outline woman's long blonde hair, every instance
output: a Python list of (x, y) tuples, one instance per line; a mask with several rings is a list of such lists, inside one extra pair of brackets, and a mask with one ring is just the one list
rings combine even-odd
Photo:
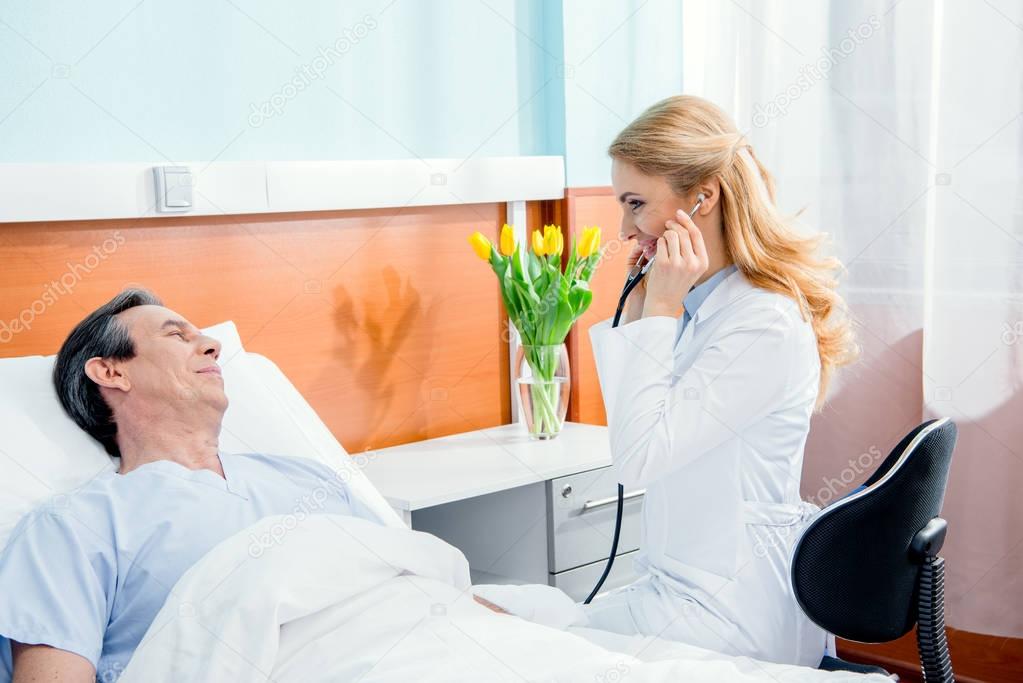
[(814, 410), (819, 413), (825, 402), (827, 388), (835, 370), (856, 360), (860, 353), (845, 304), (837, 292), (837, 274), (844, 269), (837, 257), (821, 258), (816, 254), (825, 235), (801, 236), (776, 209), (774, 181), (728, 116), (712, 102), (693, 96), (673, 96), (650, 107), (618, 135), (609, 148), (610, 157), (630, 163), (646, 175), (664, 177), (677, 196), (691, 193), (700, 183), (716, 178), (720, 184), (724, 242), (729, 257), (754, 286), (786, 295), (798, 303), (804, 320), (810, 320), (816, 336), (821, 366), (819, 390)]

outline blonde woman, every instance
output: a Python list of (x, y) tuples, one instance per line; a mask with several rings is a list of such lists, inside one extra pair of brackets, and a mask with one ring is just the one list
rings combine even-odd
[[(641, 545), (635, 566), (642, 577), (585, 605), (589, 626), (624, 633), (653, 634), (723, 652), (778, 662), (816, 666), (824, 653), (827, 635), (804, 617), (789, 586), (790, 548), (815, 507), (801, 501), (799, 483), (811, 414), (822, 407), (833, 370), (854, 360), (858, 353), (834, 277), (841, 264), (816, 255), (821, 236), (803, 237), (784, 221), (774, 204), (773, 181), (723, 110), (700, 98), (677, 95), (654, 105), (622, 131), (610, 146), (614, 192), (623, 209), (621, 238), (633, 242), (629, 264), (655, 257), (645, 281), (630, 294), (619, 328), (606, 321), (590, 329), (608, 420), (614, 466), (626, 491), (645, 488)], [(688, 218), (702, 193), (700, 207)]]

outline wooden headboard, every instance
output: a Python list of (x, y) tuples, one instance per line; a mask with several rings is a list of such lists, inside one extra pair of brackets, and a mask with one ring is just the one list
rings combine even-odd
[(349, 453), (510, 422), (507, 346), (501, 333), (502, 316), (495, 276), (470, 250), (465, 237), (475, 229), (496, 237), (505, 217), (505, 204), (493, 203), (378, 210), (0, 224), (0, 357), (55, 353), (73, 325), (129, 284), (146, 286), (198, 327), (233, 319), (247, 350), (268, 356), (285, 372)]

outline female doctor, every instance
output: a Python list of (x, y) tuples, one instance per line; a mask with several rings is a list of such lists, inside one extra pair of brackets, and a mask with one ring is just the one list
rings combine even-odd
[[(627, 301), (620, 327), (604, 321), (589, 330), (607, 414), (614, 468), (626, 491), (645, 488), (640, 549), (635, 564), (641, 578), (584, 606), (590, 627), (629, 634), (656, 635), (718, 651), (777, 662), (816, 666), (824, 653), (826, 634), (802, 615), (788, 582), (791, 547), (815, 508), (799, 499), (803, 452), (813, 411), (821, 409), (832, 370), (855, 359), (857, 351), (832, 274), (841, 264), (814, 256), (820, 237), (802, 237), (785, 223), (774, 205), (772, 180), (732, 122), (718, 107), (697, 97), (676, 96), (654, 105), (622, 131), (610, 146), (614, 192), (622, 206), (621, 238), (634, 242), (629, 264), (655, 257), (651, 270)], [(688, 216), (702, 193), (703, 199), (691, 220)]]

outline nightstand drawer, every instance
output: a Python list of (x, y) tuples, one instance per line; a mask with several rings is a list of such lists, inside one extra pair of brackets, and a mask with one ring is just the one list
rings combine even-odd
[[(590, 564), (556, 574), (550, 574), (550, 584), (560, 589), (570, 597), (578, 602), (584, 601), (602, 574), (607, 560), (601, 560)], [(601, 594), (632, 582), (638, 577), (633, 566), (633, 561), (638, 552), (633, 551), (628, 553), (617, 555), (613, 567), (601, 589)]]
[[(548, 564), (550, 573), (557, 573), (605, 559), (609, 556), (613, 535), (617, 504), (617, 479), (615, 469), (611, 466), (550, 480), (547, 484), (548, 524)], [(619, 555), (639, 548), (643, 490), (627, 491), (623, 509), (622, 526), (618, 549)]]

